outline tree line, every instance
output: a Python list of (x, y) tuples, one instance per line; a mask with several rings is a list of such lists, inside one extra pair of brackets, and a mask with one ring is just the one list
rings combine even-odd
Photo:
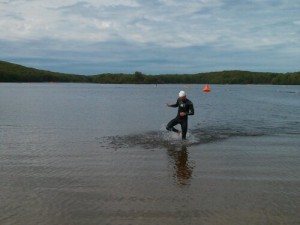
[(300, 72), (288, 73), (253, 72), (236, 70), (234, 71), (226, 71), (192, 74), (173, 74), (151, 75), (146, 75), (138, 71), (132, 74), (111, 74), (109, 73), (90, 76), (71, 74), (58, 73), (49, 71), (34, 69), (36, 68), (30, 68), (15, 64), (2, 61), (0, 61), (0, 82), (65, 82), (88, 83), (119, 84), (202, 84), (206, 83), (213, 84), (263, 84), (286, 85), (300, 85)]

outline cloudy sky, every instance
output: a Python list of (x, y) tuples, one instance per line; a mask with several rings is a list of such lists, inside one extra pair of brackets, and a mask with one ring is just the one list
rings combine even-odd
[(179, 73), (188, 73), (205, 72), (235, 69), (257, 71), (284, 72), (300, 71), (300, 0), (294, 0), (85, 0), (0, 0), (0, 60), (8, 61), (32, 67), (62, 72), (82, 74), (95, 74), (109, 72), (118, 72), (131, 73), (138, 71), (148, 74)]

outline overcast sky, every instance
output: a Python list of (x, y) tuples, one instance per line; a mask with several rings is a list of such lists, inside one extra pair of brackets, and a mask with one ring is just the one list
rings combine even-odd
[(32, 67), (62, 72), (81, 74), (95, 74), (109, 72), (131, 73), (138, 71), (148, 74), (179, 73), (190, 73), (229, 70), (240, 70), (282, 72), (300, 71), (300, 0), (294, 0), (86, 0), (0, 0), (0, 60), (8, 61)]

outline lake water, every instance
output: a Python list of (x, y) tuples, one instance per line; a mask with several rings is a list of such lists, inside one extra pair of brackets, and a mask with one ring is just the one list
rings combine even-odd
[[(212, 93), (202, 93), (203, 85), (114, 85), (86, 84), (7, 84), (1, 83), (0, 91), (0, 225), (38, 224), (42, 225), (65, 224), (71, 225), (108, 224), (119, 225), (176, 224), (219, 224), (223, 225), (264, 224), (300, 224), (300, 86), (226, 85), (211, 85)], [(166, 102), (175, 103), (179, 90), (186, 90), (189, 99), (193, 101), (196, 115), (189, 117), (188, 141), (182, 142), (176, 134), (167, 132), (164, 127), (176, 114), (176, 109), (164, 107)]]

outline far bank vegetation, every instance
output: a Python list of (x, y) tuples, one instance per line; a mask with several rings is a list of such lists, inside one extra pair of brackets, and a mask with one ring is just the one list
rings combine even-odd
[(288, 73), (253, 72), (236, 70), (193, 74), (173, 74), (151, 75), (146, 75), (138, 71), (132, 74), (113, 74), (109, 73), (90, 76), (60, 73), (30, 68), (15, 64), (2, 61), (0, 61), (0, 82), (65, 82), (88, 83), (119, 84), (196, 84), (260, 84), (287, 85), (300, 85), (300, 72)]

